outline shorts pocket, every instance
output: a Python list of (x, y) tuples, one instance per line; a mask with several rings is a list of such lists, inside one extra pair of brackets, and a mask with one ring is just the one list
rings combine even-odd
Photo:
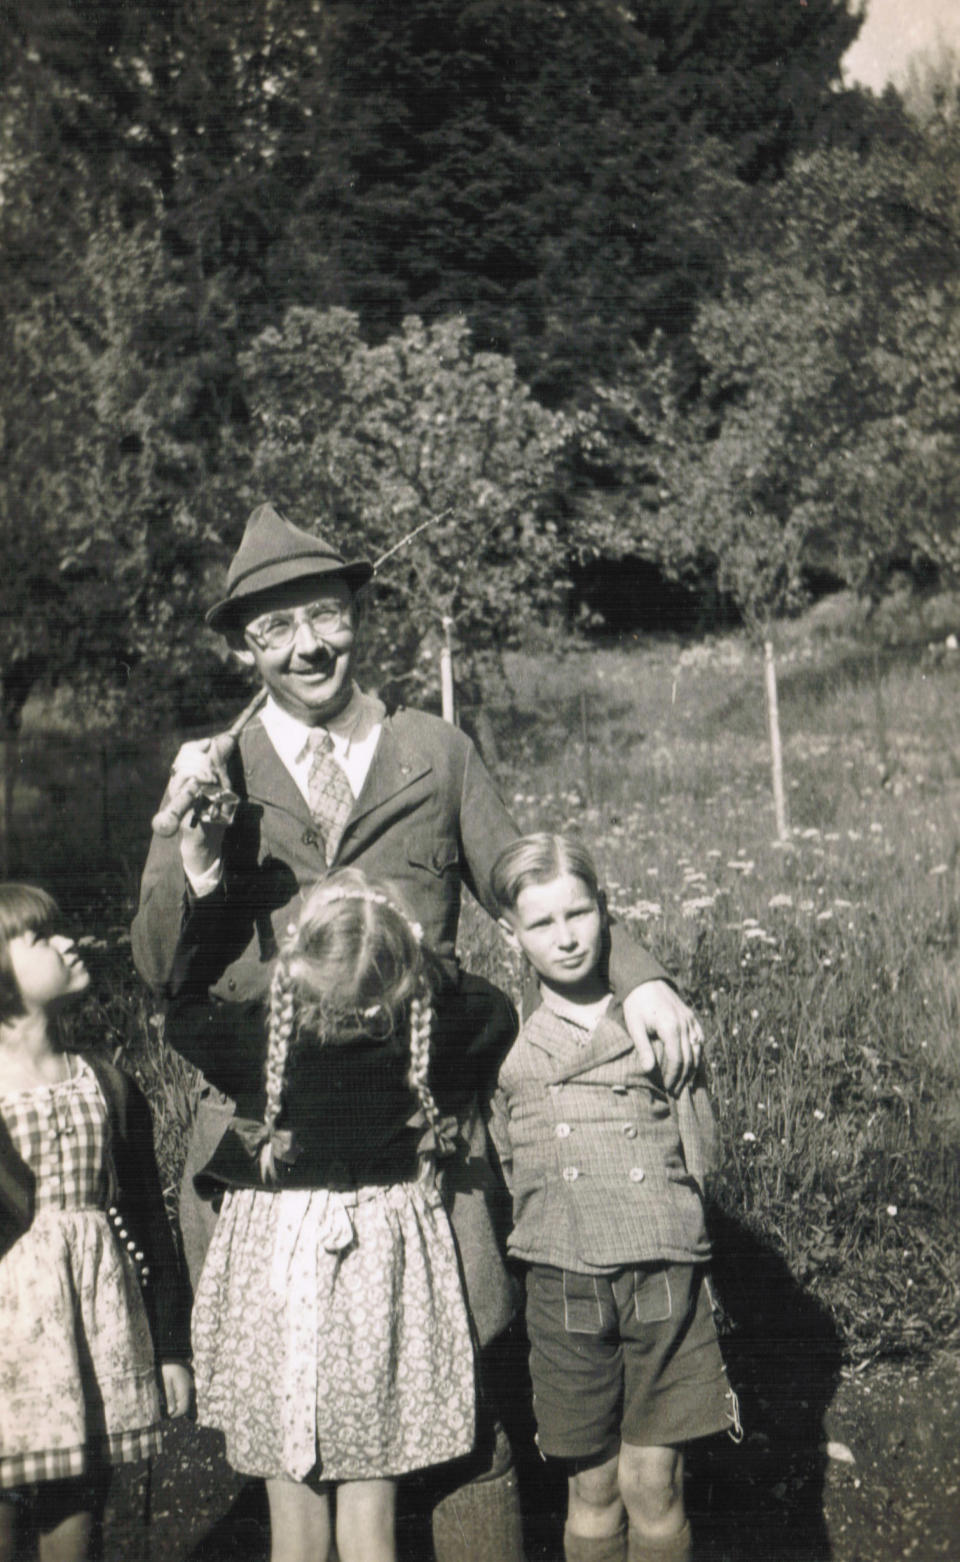
[(657, 1269), (645, 1274), (638, 1273), (634, 1293), (634, 1310), (636, 1322), (643, 1324), (650, 1324), (664, 1322), (672, 1316), (672, 1298), (670, 1282), (666, 1269)]
[(602, 1307), (596, 1278), (568, 1271), (562, 1271), (562, 1282), (564, 1313), (564, 1326), (567, 1333), (598, 1335), (602, 1333), (604, 1324)]

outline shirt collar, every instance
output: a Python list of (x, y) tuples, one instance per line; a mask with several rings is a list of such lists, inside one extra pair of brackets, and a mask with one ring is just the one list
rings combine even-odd
[(590, 1004), (577, 1003), (565, 997), (553, 989), (542, 986), (541, 995), (544, 1006), (562, 1018), (591, 1033), (610, 1006), (613, 1000), (613, 993), (608, 993), (601, 999)]
[[(353, 683), (350, 699), (345, 707), (325, 725), (334, 744), (334, 751), (343, 755), (348, 754), (352, 743), (365, 739), (384, 719), (385, 707), (377, 697), (366, 693)], [(269, 695), (261, 713), (263, 725), (278, 755), (289, 765), (295, 765), (304, 758), (310, 736), (317, 730), (286, 711)]]

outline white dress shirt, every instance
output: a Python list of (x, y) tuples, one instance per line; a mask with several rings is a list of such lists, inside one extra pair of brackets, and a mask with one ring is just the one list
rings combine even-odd
[[(333, 758), (345, 774), (354, 797), (358, 797), (366, 779), (381, 732), (385, 708), (380, 700), (353, 685), (351, 697), (346, 707), (325, 725), (333, 744)], [(310, 737), (316, 730), (283, 709), (269, 697), (260, 713), (262, 724), (278, 756), (290, 774), (304, 798), (308, 801), (308, 777), (311, 761)]]

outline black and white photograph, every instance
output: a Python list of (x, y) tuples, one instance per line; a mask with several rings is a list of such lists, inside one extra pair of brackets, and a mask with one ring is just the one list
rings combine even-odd
[(960, 1562), (960, 7), (955, 0), (0, 0), (0, 1562)]

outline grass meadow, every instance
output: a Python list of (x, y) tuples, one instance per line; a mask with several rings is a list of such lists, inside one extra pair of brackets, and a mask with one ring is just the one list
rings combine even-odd
[[(832, 1319), (849, 1368), (889, 1355), (923, 1355), (960, 1336), (960, 955), (960, 658), (924, 620), (889, 627), (870, 649), (850, 626), (849, 603), (787, 626), (780, 634), (780, 704), (791, 829), (787, 845), (775, 840), (760, 656), (739, 633), (699, 642), (629, 640), (607, 648), (532, 651), (509, 658), (505, 684), (489, 693), (500, 785), (521, 827), (578, 829), (595, 850), (614, 910), (661, 959), (706, 1023), (710, 1075), (722, 1132), (723, 1163), (714, 1192), (718, 1216), (732, 1219), (789, 1271), (793, 1283)], [(85, 1038), (117, 1049), (145, 1082), (153, 1102), (165, 1176), (172, 1192), (182, 1148), (190, 1072), (163, 1048), (158, 1020), (131, 970), (126, 932), (149, 812), (162, 786), (160, 762), (114, 778), (109, 863), (93, 842), (45, 838), (19, 872), (48, 882), (85, 924), (96, 989), (79, 1026)], [(465, 914), (461, 944), (464, 962), (510, 985), (518, 976), (492, 925), (471, 905)]]

